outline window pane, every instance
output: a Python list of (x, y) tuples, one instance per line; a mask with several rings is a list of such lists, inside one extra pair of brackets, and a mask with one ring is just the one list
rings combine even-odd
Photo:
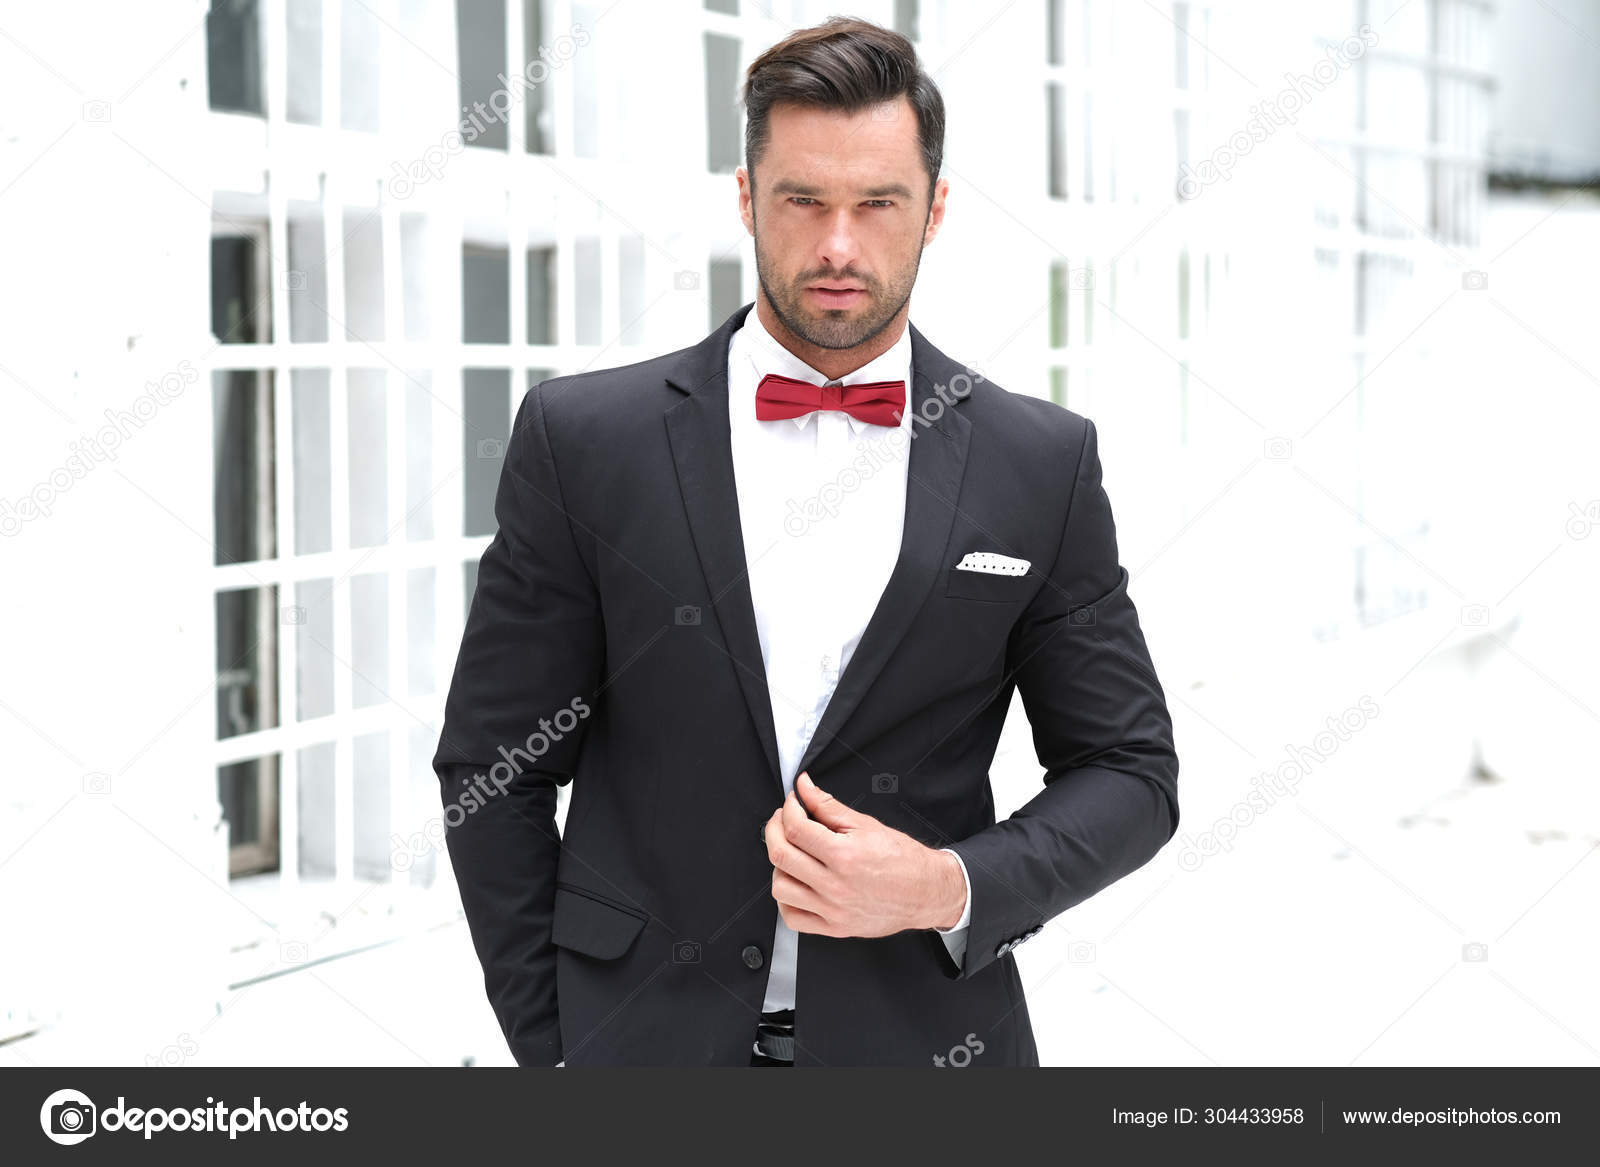
[(894, 30), (906, 38), (914, 41), (919, 39), (918, 21), (919, 17), (919, 0), (895, 0), (894, 11)]
[(343, 220), (344, 237), (340, 249), (343, 258), (345, 282), (345, 321), (346, 339), (372, 341), (384, 340), (384, 310), (383, 287), (384, 263), (381, 218), (377, 209), (347, 210)]
[(286, 12), (287, 30), (287, 121), (318, 126), (321, 122), (322, 30), (321, 25), (322, 0), (288, 0)]
[[(572, 79), (573, 153), (579, 157), (596, 158), (601, 154), (600, 122), (599, 113), (602, 96), (601, 73), (599, 54), (604, 38), (599, 36), (571, 60)], [(593, 30), (599, 25), (601, 17), (613, 6), (600, 7), (575, 3), (571, 6), (571, 18), (575, 27)], [(616, 81), (608, 74), (605, 81), (614, 86)]]
[[(530, 85), (523, 89), (521, 99), (525, 105), (525, 148), (528, 153), (553, 153), (552, 136), (552, 119), (545, 100), (546, 87), (543, 83)], [(523, 0), (524, 14), (524, 61), (530, 66), (535, 62), (545, 63), (538, 52), (543, 44), (543, 0)], [(543, 75), (525, 70), (525, 75), (531, 79)]]
[(1049, 198), (1066, 198), (1068, 173), (1067, 162), (1067, 144), (1065, 139), (1066, 115), (1066, 90), (1061, 84), (1049, 83), (1047, 87), (1048, 188)]
[(216, 645), (218, 738), (227, 738), (277, 726), (277, 641), (279, 622), (276, 587), (220, 591), (216, 597)]
[(646, 255), (644, 239), (639, 236), (625, 236), (618, 241), (621, 343), (625, 345), (643, 344), (644, 336)]
[(1181, 90), (1189, 87), (1189, 52), (1190, 42), (1188, 33), (1189, 13), (1189, 4), (1184, 2), (1173, 3), (1172, 20), (1175, 39), (1175, 86)]
[(1190, 334), (1190, 262), (1187, 248), (1180, 250), (1178, 258), (1177, 285), (1177, 335), (1179, 339), (1187, 339)]
[(1086, 201), (1093, 201), (1094, 195), (1093, 94), (1085, 93), (1083, 99), (1083, 183), (1082, 198)]
[[(508, 142), (506, 123), (494, 116), (489, 104), (496, 91), (505, 89), (499, 78), (507, 70), (506, 19), (505, 0), (457, 0), (459, 96), (464, 126), (462, 141), (481, 147), (506, 150)], [(486, 112), (475, 111), (474, 105), (482, 102)]]
[(718, 327), (736, 310), (742, 305), (742, 261), (738, 258), (726, 259), (713, 259), (709, 266), (710, 298), (710, 326), (713, 330)]
[(270, 559), (276, 554), (273, 442), (274, 434), (272, 376), (271, 371), (217, 370), (213, 375), (214, 477), (214, 538), (216, 563), (225, 564)]
[(291, 371), (295, 544), (295, 553), (302, 555), (326, 552), (332, 549), (331, 462), (329, 372), (325, 369), (296, 369)]
[(288, 286), (290, 337), (291, 343), (321, 343), (329, 340), (328, 325), (323, 223), (318, 208), (302, 204), (291, 209), (287, 224), (288, 242)]
[(556, 344), (556, 304), (557, 254), (554, 246), (543, 246), (529, 249), (527, 274), (528, 344)]
[(435, 569), (431, 567), (411, 569), (407, 574), (408, 688), (408, 696), (423, 696), (435, 692), (434, 667), (436, 598)]
[(487, 248), (468, 244), (463, 246), (463, 340), (468, 343), (510, 343), (509, 260), (506, 249)]
[(260, 19), (256, 0), (213, 0), (206, 17), (209, 105), (212, 110), (264, 114), (261, 79)]
[(270, 298), (268, 292), (267, 258), (264, 245), (265, 227), (259, 234), (213, 234), (211, 245), (211, 331), (220, 343), (266, 343), (270, 341)]
[(597, 345), (601, 343), (602, 319), (601, 243), (597, 237), (580, 237), (574, 242), (575, 278), (576, 338), (578, 344)]
[(510, 371), (503, 369), (466, 369), (463, 373), (463, 395), (464, 535), (492, 534), (498, 529), (493, 507), (510, 430)]
[(330, 741), (303, 748), (297, 753), (299, 870), (302, 876), (332, 877), (335, 873), (335, 745)]
[(277, 819), (279, 766), (276, 755), (218, 767), (218, 795), (229, 830), (230, 875), (278, 870)]
[(333, 652), (333, 605), (334, 583), (332, 579), (297, 581), (294, 587), (295, 602), (285, 619), (293, 625), (296, 639), (296, 716), (301, 722), (334, 714), (335, 658)]
[(429, 220), (425, 214), (403, 213), (400, 220), (401, 269), (403, 286), (403, 301), (404, 336), (407, 341), (426, 341), (432, 338), (432, 321), (430, 312), (433, 292), (438, 282), (433, 269), (434, 253), (430, 248)]
[(379, 128), (380, 74), (380, 27), (377, 13), (363, 0), (342, 0), (340, 37), (341, 125), (346, 130), (377, 132)]
[(411, 541), (422, 541), (434, 538), (433, 505), (436, 484), (432, 481), (434, 400), (431, 392), (432, 370), (415, 370), (406, 379), (407, 486), (406, 538)]
[(739, 140), (740, 116), (738, 101), (739, 80), (738, 75), (739, 41), (731, 37), (708, 32), (704, 35), (708, 158), (706, 167), (713, 173), (731, 173), (741, 164), (741, 145)]
[(352, 706), (359, 709), (389, 701), (388, 658), (388, 576), (382, 573), (364, 573), (350, 578), (351, 659), (352, 675), (351, 682)]
[(389, 825), (390, 817), (389, 732), (383, 731), (356, 737), (353, 742), (353, 791), (354, 861), (355, 873), (359, 878), (383, 881), (390, 879), (393, 873)]
[(1069, 297), (1069, 269), (1066, 260), (1055, 260), (1050, 264), (1050, 297), (1049, 342), (1051, 347), (1063, 347), (1068, 343)]
[(355, 547), (379, 546), (388, 540), (385, 371), (377, 369), (350, 369), (348, 373), (348, 446), (349, 460), (350, 546)]

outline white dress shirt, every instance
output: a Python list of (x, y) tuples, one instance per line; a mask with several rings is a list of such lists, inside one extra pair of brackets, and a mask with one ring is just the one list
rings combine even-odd
[[(772, 706), (784, 792), (793, 789), (801, 759), (897, 562), (903, 530), (911, 420), (909, 327), (889, 350), (842, 378), (830, 380), (778, 344), (751, 309), (729, 343), (729, 398), (732, 455), (749, 583)], [(787, 420), (757, 421), (755, 392), (762, 377), (771, 372), (820, 386), (899, 380), (907, 384), (907, 405), (899, 429), (866, 423), (838, 410), (818, 411)], [(778, 916), (763, 1011), (794, 1008), (798, 935)], [(970, 920), (970, 880), (957, 854), (967, 892), (961, 919), (950, 930), (938, 929), (954, 962), (962, 963)]]

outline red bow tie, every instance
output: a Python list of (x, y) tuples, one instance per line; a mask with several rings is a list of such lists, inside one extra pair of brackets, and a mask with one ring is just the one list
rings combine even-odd
[(905, 382), (899, 381), (866, 383), (850, 386), (820, 386), (775, 374), (766, 374), (756, 390), (756, 416), (761, 422), (799, 417), (820, 410), (838, 410), (867, 423), (885, 426), (898, 426), (905, 407)]

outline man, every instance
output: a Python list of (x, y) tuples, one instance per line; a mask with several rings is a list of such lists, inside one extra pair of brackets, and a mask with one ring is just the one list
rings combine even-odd
[[(922, 254), (944, 221), (943, 102), (904, 38), (863, 21), (838, 19), (786, 38), (748, 68), (746, 166), (737, 173), (741, 214), (755, 241), (760, 295), (699, 344), (640, 364), (550, 380), (528, 392), (518, 410), (495, 505), (500, 529), (484, 553), (434, 760), (446, 808), (447, 843), (491, 1003), (519, 1065), (1038, 1065), (1038, 1055), (1012, 950), (1056, 915), (1145, 863), (1177, 829), (1176, 760), (1169, 717), (1120, 565), (1092, 422), (1042, 399), (1008, 393), (950, 359), (908, 324), (908, 303)], [(998, 824), (987, 773), (1014, 689), (1022, 693), (1046, 788)], [(555, 830), (556, 786), (573, 791), (563, 836)]]

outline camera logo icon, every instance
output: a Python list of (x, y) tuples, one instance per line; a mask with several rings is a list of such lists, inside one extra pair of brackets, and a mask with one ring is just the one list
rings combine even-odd
[(97, 1110), (94, 1103), (79, 1090), (63, 1089), (51, 1093), (42, 1104), (40, 1116), (41, 1126), (47, 1138), (60, 1145), (75, 1145), (94, 1135), (97, 1129)]
[(887, 772), (871, 775), (871, 791), (876, 794), (892, 794), (898, 792), (898, 780), (896, 774)]
[(699, 626), (701, 622), (701, 611), (698, 606), (690, 605), (685, 605), (674, 608), (675, 623), (679, 626)]
[(688, 940), (679, 940), (674, 942), (672, 950), (672, 962), (680, 964), (696, 964), (700, 962), (702, 949), (701, 945), (698, 941)]

